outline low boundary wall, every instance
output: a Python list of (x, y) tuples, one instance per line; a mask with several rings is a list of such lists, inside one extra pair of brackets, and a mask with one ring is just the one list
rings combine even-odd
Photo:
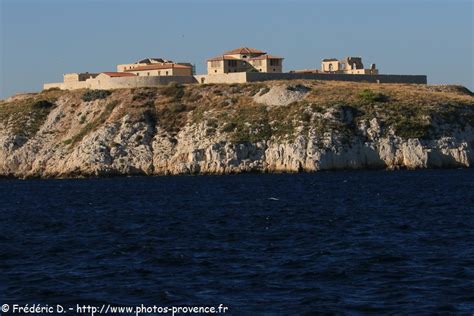
[(134, 77), (120, 77), (87, 79), (86, 81), (67, 82), (57, 83), (47, 83), (43, 85), (43, 89), (55, 88), (59, 88), (63, 90), (86, 89), (102, 89), (107, 90), (112, 89), (127, 88), (150, 87), (164, 85), (174, 82), (183, 84), (196, 83), (196, 79), (192, 76), (138, 76)]
[(242, 72), (237, 72), (235, 73), (214, 74), (208, 75), (196, 75), (195, 77), (198, 83), (202, 84), (215, 83), (245, 83), (249, 81), (248, 78), (248, 73)]
[(347, 81), (381, 83), (398, 83), (421, 84), (427, 84), (427, 76), (423, 75), (397, 75), (385, 74), (373, 75), (351, 74), (312, 74), (304, 73), (300, 74), (296, 73), (247, 73), (247, 82), (259, 81), (278, 80), (305, 79), (324, 80)]
[(427, 84), (427, 77), (424, 75), (393, 75), (387, 74), (379, 75), (343, 74), (291, 73), (242, 73), (213, 74), (209, 75), (201, 75), (195, 76), (198, 83), (238, 83), (253, 82), (275, 80), (293, 80), (297, 79), (320, 80), (350, 81), (357, 82), (388, 83)]
[(45, 83), (43, 89), (58, 88), (65, 90), (84, 89), (110, 89), (127, 88), (150, 87), (164, 85), (173, 82), (185, 84), (189, 84), (198, 83), (202, 84), (215, 83), (229, 83), (227, 84), (277, 80), (293, 80), (297, 79), (320, 80), (350, 81), (357, 82), (386, 83), (427, 84), (427, 77), (424, 75), (392, 75), (388, 74), (376, 75), (333, 74), (332, 74), (284, 73), (235, 73), (208, 75), (184, 76), (140, 76), (134, 77), (92, 78), (85, 81), (54, 83)]

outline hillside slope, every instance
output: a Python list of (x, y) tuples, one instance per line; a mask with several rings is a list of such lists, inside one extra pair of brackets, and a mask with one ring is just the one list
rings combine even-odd
[(111, 91), (44, 91), (40, 93), (19, 95), (0, 102), (0, 176), (25, 177), (66, 177), (111, 175), (160, 174), (233, 173), (254, 171), (265, 172), (285, 172), (373, 168), (417, 168), (470, 167), (474, 162), (474, 98), (468, 89), (455, 86), (398, 85), (318, 81), (279, 82), (226, 85), (171, 85), (158, 88), (123, 89)]

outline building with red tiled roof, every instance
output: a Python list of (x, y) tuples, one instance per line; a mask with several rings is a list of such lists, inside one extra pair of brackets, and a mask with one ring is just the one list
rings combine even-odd
[(176, 63), (170, 60), (166, 60), (161, 58), (146, 58), (136, 62), (132, 64), (123, 64), (117, 65), (117, 71), (121, 72), (133, 73), (139, 76), (192, 76), (194, 72), (194, 66), (190, 63)]
[(208, 61), (226, 60), (238, 60), (239, 58), (231, 56), (221, 55), (223, 56), (218, 56), (208, 59)]
[(125, 77), (136, 76), (135, 74), (131, 73), (115, 72), (104, 72), (100, 73), (103, 74), (109, 77)]
[(243, 54), (248, 54), (252, 55), (257, 54), (266, 54), (266, 52), (257, 49), (246, 47), (241, 47), (239, 48), (238, 48), (224, 52), (224, 55), (228, 55)]
[(191, 64), (164, 63), (153, 63), (153, 64), (138, 66), (131, 69), (124, 70), (124, 73), (130, 73), (134, 74), (138, 76), (193, 76), (193, 68)]
[(256, 72), (277, 73), (281, 73), (283, 69), (282, 64), (283, 58), (268, 54), (264, 51), (253, 48), (245, 47), (242, 47), (224, 52), (223, 55), (208, 59), (207, 62), (208, 74), (218, 74), (240, 72)]
[(252, 57), (248, 59), (251, 60), (255, 60), (272, 59), (277, 59), (281, 60), (285, 58), (280, 57), (273, 55), (265, 54), (263, 55), (258, 56), (256, 57)]

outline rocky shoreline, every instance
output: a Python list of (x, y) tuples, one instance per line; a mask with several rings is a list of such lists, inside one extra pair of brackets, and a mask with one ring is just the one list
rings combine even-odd
[(303, 81), (299, 82), (273, 82), (237, 85), (167, 86), (160, 88), (121, 89), (108, 93), (81, 91), (45, 91), (35, 94), (19, 95), (0, 102), (0, 176), (18, 178), (59, 178), (134, 175), (226, 174), (248, 172), (313, 172), (321, 170), (360, 169), (406, 169), (471, 167), (474, 162), (474, 98), (468, 89), (453, 86), (397, 85), (384, 85), (357, 83)]

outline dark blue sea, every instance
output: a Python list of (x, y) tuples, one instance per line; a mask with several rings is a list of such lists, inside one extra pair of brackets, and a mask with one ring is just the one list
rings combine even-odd
[(145, 177), (65, 180), (0, 180), (0, 304), (90, 304), (178, 306), (228, 306), (227, 315), (401, 314), (406, 315), (442, 314), (474, 314), (474, 169), (457, 170), (324, 172), (312, 174), (253, 174), (222, 176)]

